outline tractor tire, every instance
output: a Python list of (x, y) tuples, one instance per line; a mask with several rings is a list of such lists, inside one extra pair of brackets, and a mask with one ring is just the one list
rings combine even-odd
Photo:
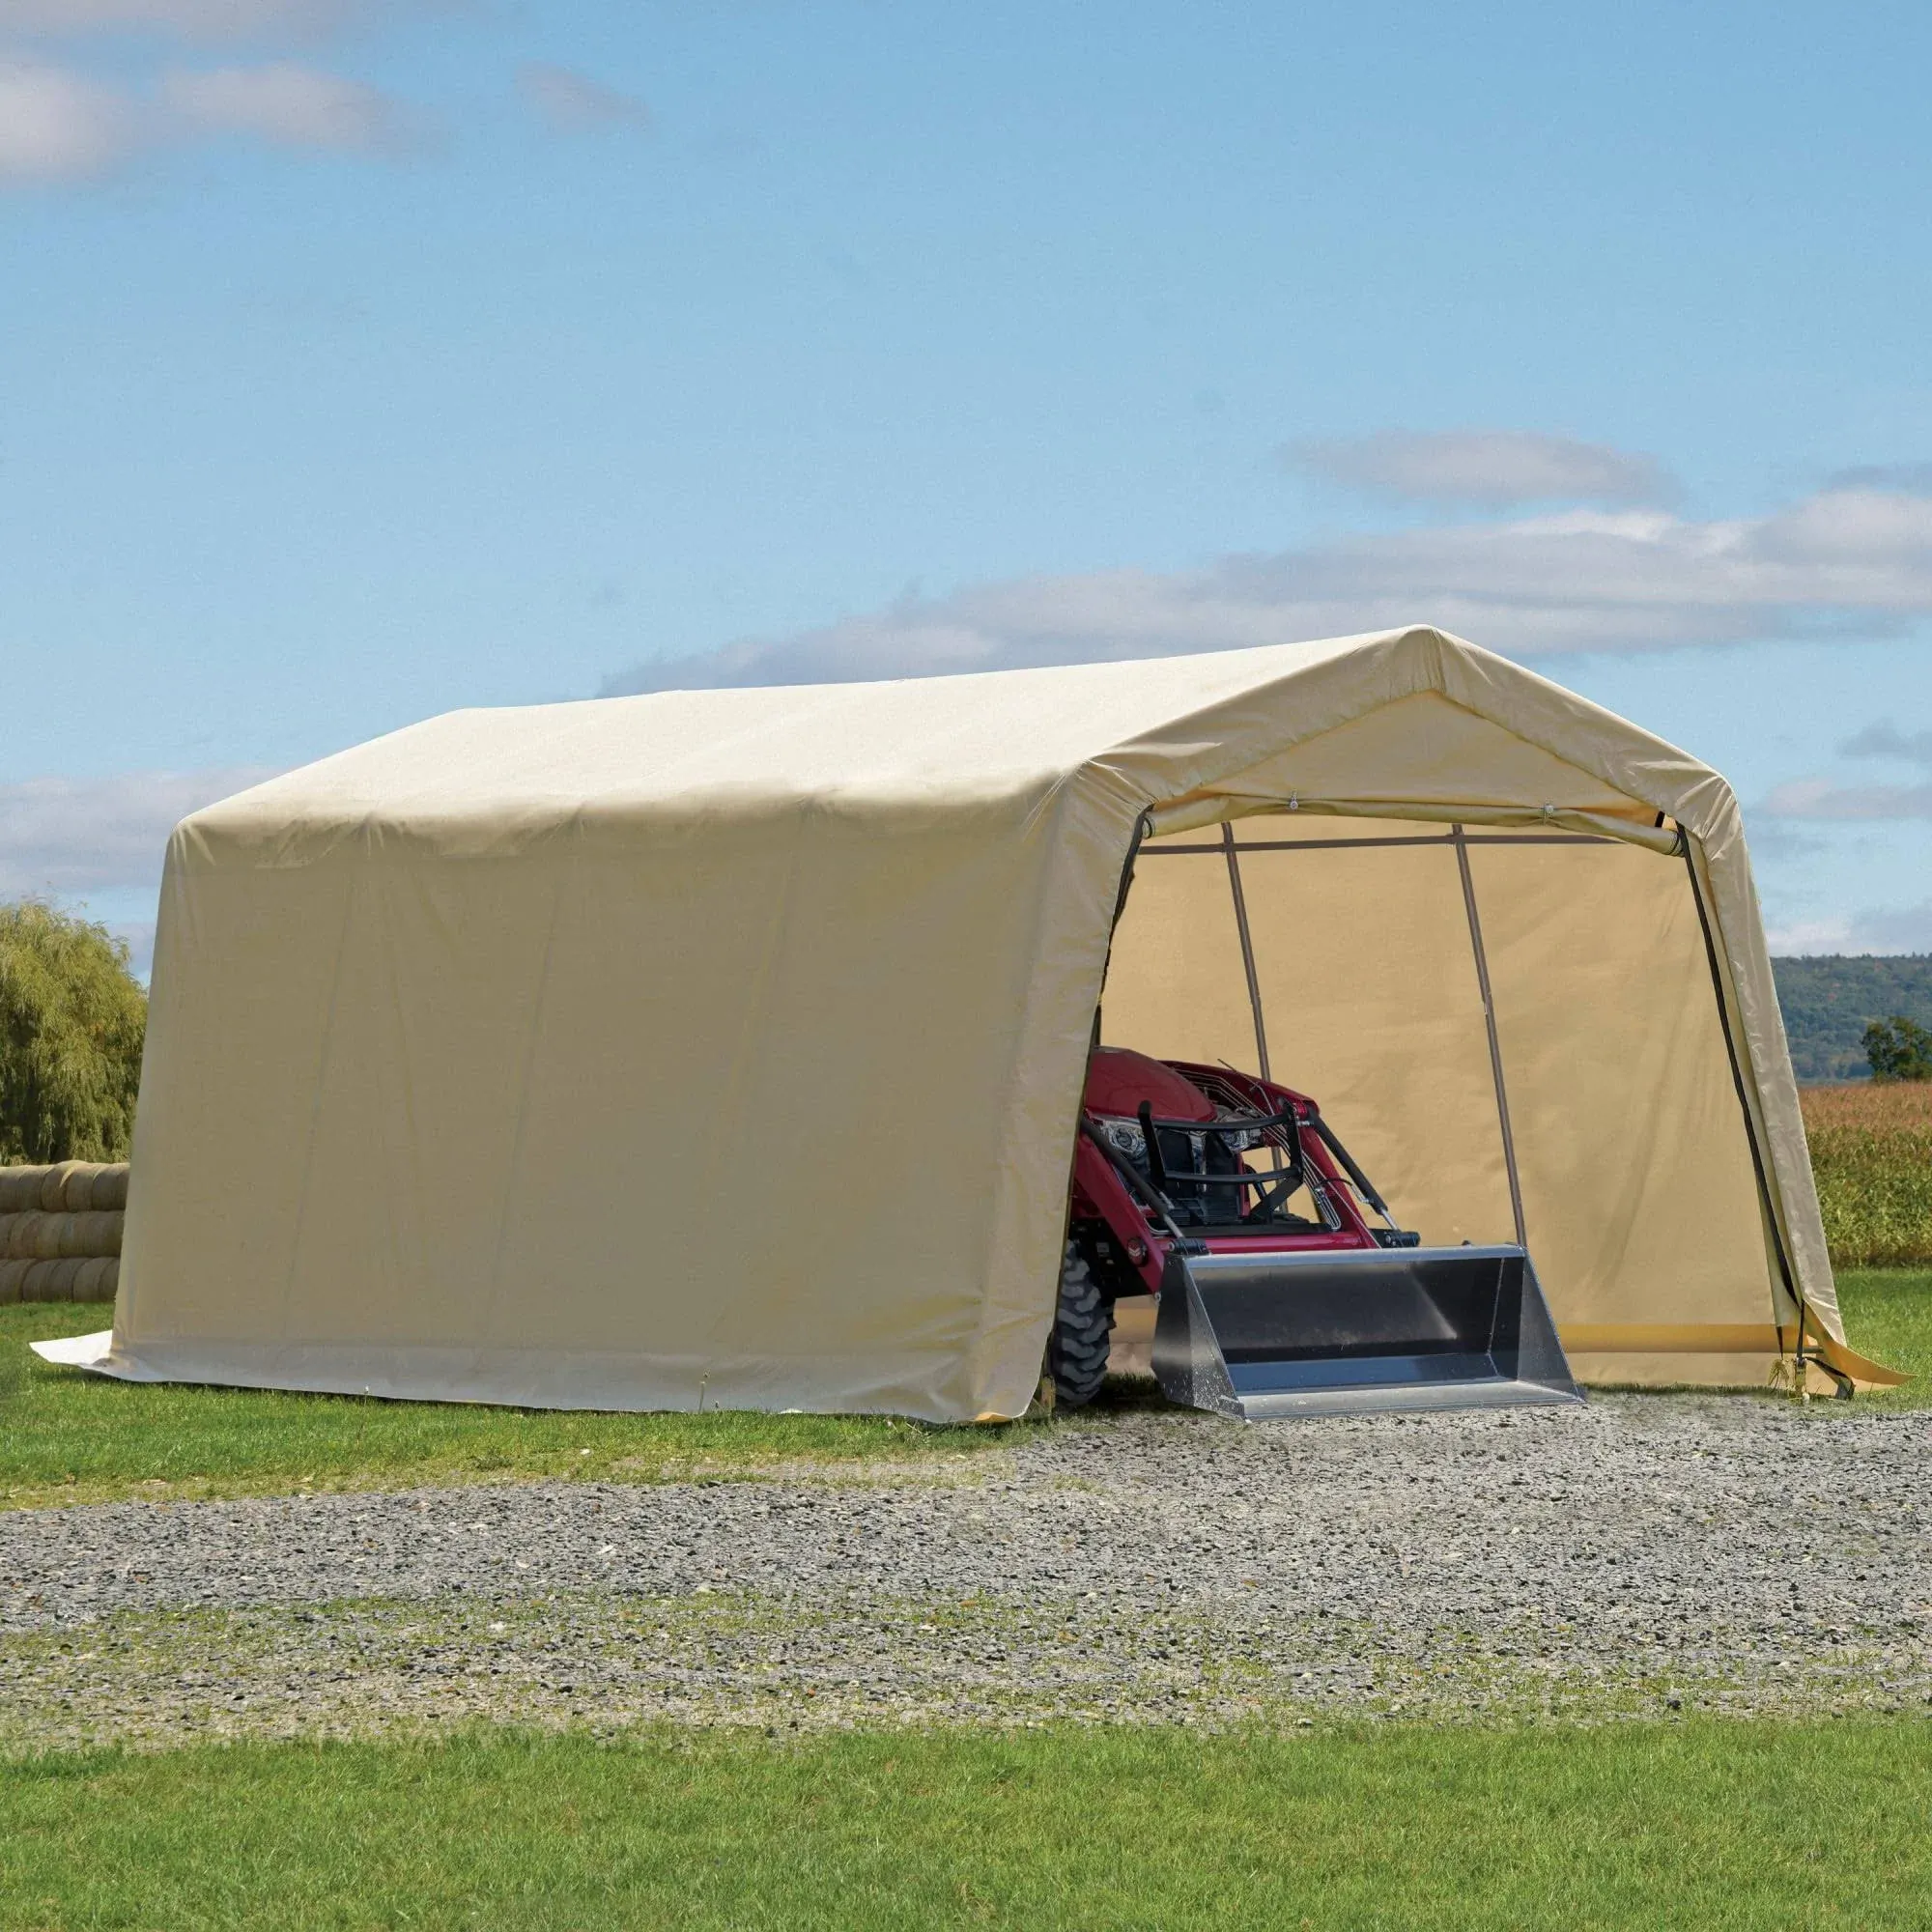
[(1075, 1241), (1066, 1244), (1054, 1323), (1047, 1350), (1048, 1369), (1054, 1384), (1056, 1405), (1070, 1407), (1084, 1406), (1098, 1393), (1105, 1378), (1115, 1318), (1113, 1301), (1105, 1295)]

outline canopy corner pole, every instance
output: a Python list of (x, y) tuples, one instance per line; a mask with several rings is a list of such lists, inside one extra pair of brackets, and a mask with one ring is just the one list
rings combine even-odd
[(1265, 1081), (1271, 1081), (1271, 1071), (1259, 981), (1238, 860), (1238, 851), (1231, 821), (1222, 820), (1221, 831), (1251, 1009), (1260, 1076)]
[[(1144, 840), (1151, 832), (1151, 813), (1144, 810), (1136, 820), (1131, 840), (1122, 865), (1101, 974), (1102, 1000), (1110, 971), (1112, 951), (1120, 921), (1124, 913)], [(1091, 1035), (1090, 1053), (1100, 1046), (1102, 1031), (1102, 1001), (1096, 1000)]]
[(1494, 1092), (1511, 1201), (1517, 1245), (1527, 1250), (1526, 1230), (1517, 1157), (1508, 1104), (1495, 1010), (1463, 826), (1461, 822), (1453, 824), (1450, 838), (1456, 849), (1464, 906), (1485, 1018)]

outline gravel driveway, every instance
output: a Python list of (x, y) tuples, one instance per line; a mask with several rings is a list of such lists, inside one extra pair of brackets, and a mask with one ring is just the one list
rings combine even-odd
[(1081, 1420), (1007, 1452), (889, 1467), (666, 1487), (559, 1484), (208, 1503), (121, 1504), (0, 1516), (0, 1737), (10, 1742), (428, 1725), (488, 1715), (611, 1725), (661, 1718), (779, 1725), (965, 1719), (1317, 1722), (1338, 1716), (1591, 1717), (1620, 1712), (1932, 1709), (1932, 1418), (1750, 1398), (1600, 1396), (1585, 1408), (1338, 1419), (1248, 1428), (1160, 1410)]

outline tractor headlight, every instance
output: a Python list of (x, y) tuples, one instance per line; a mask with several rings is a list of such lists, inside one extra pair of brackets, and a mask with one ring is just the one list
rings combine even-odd
[(1147, 1157), (1144, 1134), (1137, 1121), (1097, 1116), (1096, 1123), (1101, 1133), (1113, 1148), (1137, 1164), (1145, 1166)]

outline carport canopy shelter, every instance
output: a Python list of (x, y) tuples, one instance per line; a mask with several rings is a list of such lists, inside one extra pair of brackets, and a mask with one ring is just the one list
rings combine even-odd
[(1035, 1395), (1061, 1266), (1071, 1151), (1097, 1008), (1105, 1041), (1261, 1071), (1318, 1096), (1407, 1226), (1433, 1243), (1525, 1241), (1578, 1375), (1628, 1383), (1764, 1383), (1804, 1349), (1846, 1375), (1878, 1374), (1846, 1351), (1736, 800), (1715, 771), (1551, 682), (1436, 630), (1420, 629), (1210, 655), (822, 687), (700, 690), (442, 716), (262, 784), (185, 819), (167, 852), (115, 1329), (73, 1358), (123, 1377), (564, 1406), (894, 1411), (941, 1421), (1016, 1416)]

